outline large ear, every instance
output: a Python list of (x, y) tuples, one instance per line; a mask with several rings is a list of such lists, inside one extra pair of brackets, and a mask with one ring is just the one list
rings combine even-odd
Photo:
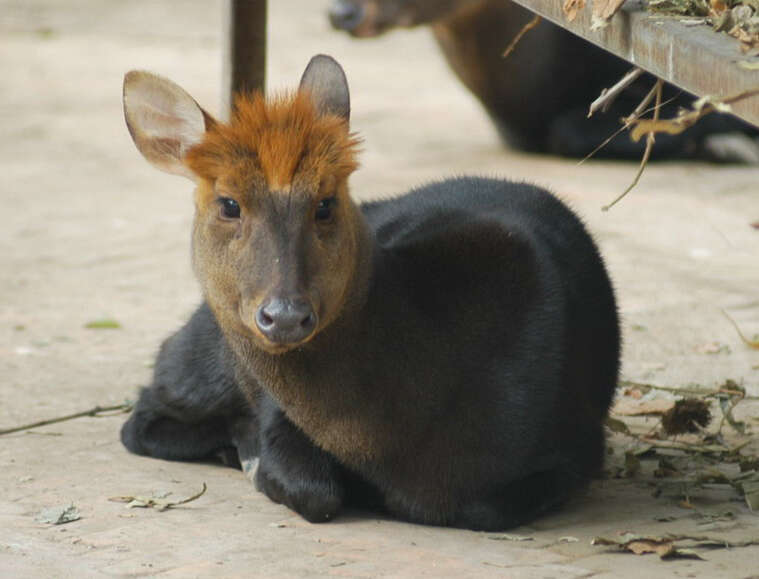
[(206, 130), (214, 121), (206, 112), (201, 109), (191, 96), (180, 87), (167, 79), (149, 72), (132, 70), (125, 75), (123, 89), (123, 101), (126, 124), (137, 148), (148, 161), (161, 170), (195, 179), (194, 175), (182, 162), (187, 151), (202, 140)]
[(331, 114), (339, 116), (348, 121), (350, 116), (350, 96), (346, 76), (340, 64), (330, 56), (321, 54), (313, 57), (307, 66), (300, 81), (300, 88), (309, 91), (320, 114)]

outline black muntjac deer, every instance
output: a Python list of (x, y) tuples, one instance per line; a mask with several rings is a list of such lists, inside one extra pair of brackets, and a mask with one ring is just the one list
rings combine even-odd
[(404, 195), (358, 205), (349, 196), (348, 177), (357, 167), (357, 137), (349, 130), (349, 91), (342, 67), (330, 57), (319, 54), (311, 60), (295, 93), (267, 100), (260, 94), (240, 95), (229, 124), (212, 119), (182, 88), (152, 73), (133, 71), (125, 76), (124, 102), (127, 125), (137, 147), (147, 160), (162, 170), (188, 177), (196, 184), (191, 259), (205, 299), (188, 323), (162, 345), (151, 385), (142, 390), (134, 411), (122, 430), (122, 441), (131, 452), (172, 460), (193, 460), (218, 455), (247, 469), (259, 490), (314, 522), (331, 520), (346, 505), (362, 507), (412, 522), (485, 530), (508, 529), (559, 506), (598, 471), (604, 455), (603, 425), (617, 380), (620, 337), (613, 291), (599, 252), (578, 218), (552, 194), (534, 185), (465, 176), (428, 184)]

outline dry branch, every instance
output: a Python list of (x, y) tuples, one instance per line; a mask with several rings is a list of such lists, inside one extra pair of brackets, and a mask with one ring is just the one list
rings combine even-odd
[(752, 340), (748, 338), (743, 334), (741, 330), (737, 324), (729, 314), (723, 309), (721, 309), (723, 314), (733, 326), (742, 341), (748, 346), (753, 349), (759, 349), (759, 340)]
[(683, 112), (672, 119), (639, 119), (634, 122), (635, 126), (631, 133), (631, 137), (635, 142), (645, 135), (662, 132), (675, 135), (680, 133), (693, 125), (704, 116), (715, 111), (722, 112), (731, 112), (730, 104), (753, 97), (759, 96), (759, 87), (725, 97), (705, 96), (694, 102), (692, 110)]
[(53, 418), (32, 423), (7, 429), (0, 429), (0, 435), (8, 434), (57, 423), (87, 416), (96, 416), (100, 413), (117, 411), (130, 412), (133, 406), (131, 403), (123, 403), (123, 404), (111, 406), (96, 406), (92, 409), (60, 417)]
[(587, 117), (590, 118), (600, 107), (604, 113), (618, 95), (637, 79), (644, 71), (638, 67), (634, 67), (619, 81), (611, 87), (603, 89), (600, 96), (591, 103)]
[[(654, 132), (647, 133), (647, 141), (645, 150), (637, 173), (632, 183), (615, 199), (609, 204), (601, 208), (603, 211), (607, 211), (628, 194), (637, 184), (646, 166), (652, 150), (655, 141)], [(663, 86), (663, 81), (658, 79), (655, 86), (656, 94), (656, 102), (653, 115), (653, 122), (657, 122), (659, 118), (659, 114), (661, 106), (661, 101)]]
[(541, 21), (541, 17), (536, 14), (530, 21), (523, 26), (510, 43), (504, 51), (501, 58), (506, 58), (513, 52), (517, 45), (521, 40), (524, 35), (529, 31), (536, 27)]
[(722, 387), (716, 389), (698, 388), (682, 388), (662, 386), (646, 383), (637, 382), (628, 380), (621, 380), (618, 385), (625, 388), (633, 388), (642, 390), (646, 392), (651, 389), (683, 395), (695, 395), (707, 397), (711, 396), (715, 396), (719, 394), (736, 395), (741, 395), (744, 399), (751, 400), (759, 400), (759, 397), (747, 395), (739, 390)]

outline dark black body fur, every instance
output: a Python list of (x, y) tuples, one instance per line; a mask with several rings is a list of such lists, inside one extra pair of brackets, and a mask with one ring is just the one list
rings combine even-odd
[[(208, 307), (202, 304), (189, 323), (161, 347), (153, 384), (142, 391), (137, 407), (122, 431), (122, 441), (132, 452), (170, 459), (198, 459), (236, 447), (244, 464), (260, 453), (256, 483), (262, 491), (314, 521), (330, 519), (347, 502), (379, 507), (402, 519), (431, 524), (493, 530), (517, 526), (558, 505), (602, 465), (604, 443), (602, 425), (616, 384), (619, 353), (619, 332), (613, 292), (599, 254), (580, 222), (563, 204), (538, 187), (495, 180), (463, 178), (432, 184), (399, 198), (366, 204), (361, 208), (374, 236), (373, 270), (364, 308), (349, 319), (339, 319), (302, 348), (279, 356), (253, 351), (254, 362), (236, 363)], [(301, 428), (293, 424), (267, 389), (270, 374), (298, 382), (320, 412), (332, 412), (337, 422), (355, 425), (357, 445), (370, 433), (375, 456), (336, 456), (317, 447)], [(235, 380), (248, 395), (248, 402), (235, 387)]]
[(258, 455), (258, 418), (235, 381), (234, 358), (208, 306), (204, 302), (185, 325), (162, 344), (156, 363), (151, 387), (142, 389), (137, 405), (121, 433), (122, 442), (131, 452), (171, 460), (193, 460), (218, 456), (239, 467), (237, 456), (229, 451), (236, 449), (240, 457), (250, 459)]

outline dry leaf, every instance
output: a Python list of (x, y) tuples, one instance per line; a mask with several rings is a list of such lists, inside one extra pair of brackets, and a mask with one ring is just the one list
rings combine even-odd
[(729, 345), (723, 344), (717, 341), (713, 341), (696, 347), (696, 352), (703, 354), (709, 354), (730, 353)]
[(567, 21), (570, 22), (574, 21), (577, 15), (580, 11), (584, 9), (587, 0), (565, 0), (562, 7), (564, 13)]
[(663, 13), (693, 16), (708, 16), (710, 9), (710, 5), (708, 0), (649, 0), (648, 5), (650, 10)]
[(653, 474), (655, 478), (665, 478), (672, 477), (675, 475), (680, 474), (680, 471), (674, 463), (669, 459), (665, 457), (660, 457), (658, 463), (658, 467), (654, 470)]
[(638, 555), (650, 553), (655, 553), (663, 556), (671, 552), (673, 548), (673, 545), (671, 541), (665, 541), (660, 543), (650, 540), (640, 540), (638, 541), (632, 541), (624, 545), (626, 549)]
[(630, 137), (635, 143), (645, 134), (663, 132), (675, 135), (680, 133), (697, 122), (701, 117), (712, 112), (731, 112), (730, 104), (737, 102), (759, 95), (759, 87), (740, 92), (736, 94), (724, 97), (705, 96), (698, 99), (693, 103), (692, 110), (682, 112), (676, 117), (672, 119), (635, 119), (631, 124), (635, 126), (631, 131)]
[(79, 511), (72, 503), (68, 505), (65, 505), (44, 509), (37, 515), (36, 519), (38, 522), (56, 525), (77, 521), (81, 518)]
[(594, 17), (608, 21), (621, 7), (624, 4), (625, 0), (593, 0), (593, 5), (592, 12)]
[(663, 414), (662, 419), (662, 425), (664, 432), (668, 435), (675, 435), (687, 433), (698, 433), (703, 428), (707, 426), (711, 420), (711, 413), (709, 409), (709, 403), (704, 400), (695, 398), (685, 398), (676, 402), (672, 408)]
[(623, 434), (630, 435), (631, 433), (627, 425), (623, 421), (607, 416), (605, 423), (606, 427), (613, 432)]
[(681, 122), (677, 122), (677, 119), (661, 119), (657, 120), (649, 119), (639, 119), (631, 133), (630, 137), (634, 142), (638, 142), (641, 137), (649, 133), (664, 133), (676, 135), (684, 131), (689, 125)]
[(756, 480), (745, 481), (741, 483), (741, 489), (744, 494), (744, 497), (750, 510), (754, 512), (759, 511), (759, 475), (755, 475)]
[(661, 398), (649, 400), (633, 400), (622, 398), (615, 403), (611, 410), (613, 414), (625, 416), (661, 415), (673, 408), (675, 404), (675, 400)]
[(172, 507), (188, 503), (197, 499), (205, 493), (207, 489), (206, 483), (202, 483), (202, 488), (199, 492), (187, 498), (176, 501), (169, 501), (164, 498), (168, 495), (147, 497), (139, 496), (122, 496), (110, 497), (108, 500), (112, 502), (121, 502), (128, 503), (126, 508), (154, 508), (160, 511), (167, 510)]
[(717, 12), (721, 12), (726, 10), (728, 6), (724, 0), (710, 0), (710, 6), (713, 11)]
[(629, 397), (633, 399), (637, 400), (642, 398), (644, 394), (640, 389), (636, 388), (626, 388), (623, 392), (625, 396)]
[(666, 536), (668, 537), (659, 537), (641, 536), (630, 533), (627, 533), (620, 536), (618, 540), (601, 537), (594, 538), (591, 542), (592, 545), (611, 545), (638, 555), (642, 555), (652, 553), (658, 554), (661, 559), (678, 558), (686, 558), (703, 559), (698, 554), (689, 549), (678, 549), (675, 544), (678, 537)]
[(629, 451), (625, 453), (625, 468), (623, 473), (626, 478), (631, 478), (636, 476), (640, 472), (641, 466), (640, 460), (633, 452)]

